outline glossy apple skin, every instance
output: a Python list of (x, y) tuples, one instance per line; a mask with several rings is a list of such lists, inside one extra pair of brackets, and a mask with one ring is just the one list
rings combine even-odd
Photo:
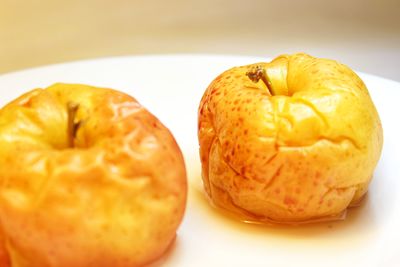
[[(350, 206), (358, 202), (366, 192), (381, 153), (383, 139), (381, 123), (377, 111), (363, 82), (351, 69), (333, 60), (315, 58), (305, 54), (282, 55), (269, 63), (259, 63), (230, 69), (218, 76), (207, 88), (200, 103), (198, 117), (198, 134), (202, 167), (202, 176), (205, 189), (210, 198), (216, 205), (230, 210), (246, 219), (287, 223), (309, 222), (323, 218), (327, 220), (335, 218)], [(269, 79), (271, 89), (261, 79), (257, 82), (250, 80), (246, 74), (257, 67), (264, 69)]]
[[(114, 90), (75, 84), (56, 84), (48, 88), (33, 90), (15, 100), (0, 110), (0, 213), (1, 227), (5, 237), (6, 254), (11, 258), (11, 267), (121, 267), (140, 266), (159, 258), (174, 240), (185, 210), (187, 189), (186, 174), (182, 153), (169, 130), (155, 117), (130, 96)], [(68, 147), (67, 128), (67, 104), (72, 101), (80, 105), (75, 118), (82, 123), (77, 131), (74, 148)]]

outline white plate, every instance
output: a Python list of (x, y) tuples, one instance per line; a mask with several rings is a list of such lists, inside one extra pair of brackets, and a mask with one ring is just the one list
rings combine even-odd
[(384, 147), (382, 157), (378, 166), (366, 201), (362, 207), (351, 210), (344, 221), (297, 227), (281, 226), (264, 226), (250, 225), (235, 221), (209, 206), (202, 193), (197, 138), (197, 108), (202, 94), (210, 82), (224, 70), (231, 67), (269, 59), (246, 57), (220, 56), (169, 55), (160, 56), (120, 57), (68, 63), (38, 68), (0, 76), (0, 106), (28, 90), (37, 87), (45, 87), (57, 82), (82, 83), (118, 89), (127, 92), (135, 97), (170, 128), (184, 152), (190, 181), (189, 196), (186, 216), (178, 232), (177, 240), (173, 247), (162, 261), (163, 266), (303, 266), (400, 266), (400, 171), (400, 130), (398, 117), (400, 114), (400, 83), (365, 74), (360, 74), (367, 85), (381, 117), (384, 130)]

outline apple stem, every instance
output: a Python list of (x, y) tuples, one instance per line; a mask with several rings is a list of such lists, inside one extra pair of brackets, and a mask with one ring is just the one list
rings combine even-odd
[(76, 133), (79, 127), (80, 123), (75, 123), (75, 119), (77, 111), (79, 107), (79, 104), (72, 102), (68, 102), (67, 105), (67, 113), (68, 119), (67, 117), (68, 122), (66, 123), (68, 123), (67, 127), (68, 147), (73, 148), (74, 146), (74, 140), (76, 136)]
[(272, 95), (274, 95), (272, 87), (272, 85), (265, 70), (265, 69), (260, 66), (256, 66), (254, 69), (246, 73), (246, 76), (252, 81), (256, 83), (258, 83), (260, 79), (264, 84), (265, 84), (268, 89), (269, 93)]

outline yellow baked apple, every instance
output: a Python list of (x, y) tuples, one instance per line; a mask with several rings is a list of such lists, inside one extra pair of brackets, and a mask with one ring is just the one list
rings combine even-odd
[(111, 89), (99, 88), (76, 84), (56, 84), (45, 89), (34, 89), (0, 109), (0, 215), (1, 229), (0, 260), (12, 267), (126, 267), (143, 265), (160, 257), (174, 240), (185, 210), (187, 189), (186, 174), (182, 154), (173, 136), (165, 126), (133, 98), (123, 93)]
[(308, 222), (323, 219), (327, 220), (337, 218), (346, 208), (359, 202), (366, 192), (381, 153), (383, 139), (381, 123), (376, 109), (362, 80), (348, 67), (332, 60), (315, 58), (306, 54), (280, 55), (269, 63), (258, 63), (230, 69), (218, 76), (208, 87), (201, 100), (198, 116), (198, 134), (202, 167), (202, 176), (205, 189), (212, 202), (218, 206), (229, 210), (249, 220), (291, 223)]

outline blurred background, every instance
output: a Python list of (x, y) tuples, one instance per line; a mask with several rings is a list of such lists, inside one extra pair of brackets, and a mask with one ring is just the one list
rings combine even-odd
[(303, 51), (316, 56), (336, 59), (357, 70), (400, 81), (400, 0), (343, 0), (329, 1), (307, 0), (202, 0), (196, 1), (174, 0), (167, 1), (152, 0), (0, 0), (0, 74), (31, 67), (69, 61), (109, 56), (149, 54), (194, 53), (248, 55), (271, 57), (284, 53)]

